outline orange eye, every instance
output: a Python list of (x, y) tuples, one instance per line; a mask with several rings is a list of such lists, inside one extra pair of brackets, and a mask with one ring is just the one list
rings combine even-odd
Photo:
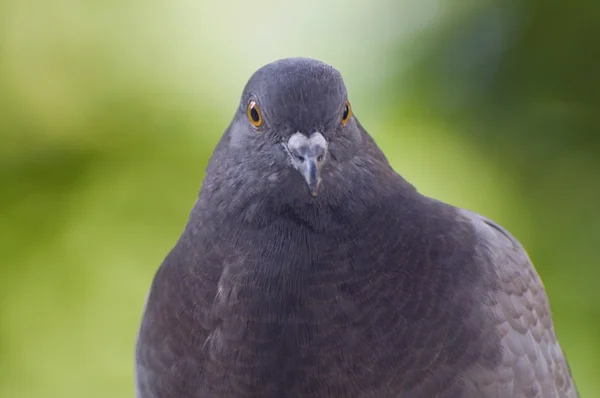
[(247, 111), (247, 115), (250, 122), (253, 126), (258, 128), (262, 125), (263, 121), (260, 109), (259, 110), (258, 104), (254, 101), (250, 101), (248, 105)]
[(346, 100), (342, 117), (342, 125), (346, 125), (347, 123), (350, 119), (352, 115), (352, 109), (349, 101), (347, 100)]

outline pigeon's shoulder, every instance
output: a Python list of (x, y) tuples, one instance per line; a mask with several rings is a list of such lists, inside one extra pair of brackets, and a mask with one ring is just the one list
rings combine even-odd
[(490, 314), (496, 325), (496, 332), (501, 341), (502, 351), (502, 359), (496, 369), (472, 369), (466, 377), (468, 385), (473, 392), (485, 397), (578, 397), (566, 359), (555, 335), (548, 297), (545, 292), (543, 284), (524, 248), (508, 231), (496, 223), (476, 213), (460, 209), (459, 213), (462, 218), (472, 225), (475, 235), (477, 258), (488, 276)]

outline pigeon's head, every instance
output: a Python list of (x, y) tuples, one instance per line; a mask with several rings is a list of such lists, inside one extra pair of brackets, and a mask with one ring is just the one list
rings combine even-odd
[(321, 187), (333, 180), (332, 172), (347, 160), (356, 155), (361, 137), (358, 124), (353, 115), (346, 88), (340, 73), (334, 68), (319, 61), (303, 58), (291, 58), (277, 61), (267, 65), (255, 72), (245, 87), (238, 110), (230, 128), (230, 145), (241, 163), (256, 172), (263, 181), (255, 183), (275, 185), (286, 192), (316, 197)]

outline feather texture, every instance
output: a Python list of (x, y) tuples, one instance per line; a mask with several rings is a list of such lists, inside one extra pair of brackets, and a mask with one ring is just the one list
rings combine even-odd
[[(239, 109), (210, 160), (203, 185), (184, 232), (155, 275), (146, 303), (136, 346), (136, 393), (138, 398), (572, 398), (578, 397), (566, 360), (554, 333), (549, 304), (542, 284), (523, 248), (501, 227), (478, 215), (423, 196), (391, 168), (382, 152), (353, 115), (346, 125), (340, 123), (347, 92), (338, 71), (315, 60), (291, 59), (265, 66), (248, 81)], [(282, 143), (297, 130), (307, 134), (318, 130), (327, 142), (328, 151), (318, 198), (310, 195), (300, 175), (291, 167)], [(244, 104), (250, 100), (262, 108), (265, 128), (259, 132), (248, 124)]]

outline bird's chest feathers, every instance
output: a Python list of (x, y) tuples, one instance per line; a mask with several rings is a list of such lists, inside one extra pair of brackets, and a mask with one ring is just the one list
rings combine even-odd
[[(435, 266), (436, 262), (433, 256), (426, 257), (428, 244), (423, 247), (422, 236), (416, 228), (400, 228), (398, 223), (405, 221), (380, 211), (362, 219), (360, 224), (340, 223), (338, 228), (324, 232), (302, 226), (302, 220), (284, 222), (250, 230), (231, 230), (219, 236), (219, 243), (211, 249), (220, 277), (215, 287), (214, 299), (208, 303), (214, 322), (205, 346), (208, 355), (207, 374), (231, 374), (248, 382), (249, 391), (256, 391), (258, 396), (288, 396), (328, 396), (323, 391), (336, 391), (338, 396), (354, 396), (346, 380), (350, 377), (359, 385), (376, 385), (378, 380), (408, 377), (415, 362), (425, 349), (430, 350), (432, 356), (442, 355), (444, 343), (443, 336), (431, 336), (443, 324), (453, 331), (459, 321), (444, 309), (445, 297), (450, 297), (447, 281), (451, 276)], [(219, 377), (207, 382), (217, 387), (222, 382)], [(427, 347), (422, 346), (423, 336), (430, 336)], [(312, 390), (316, 385), (325, 390)]]
[(251, 361), (257, 366), (277, 367), (276, 362), (291, 358), (313, 362), (324, 355), (338, 358), (342, 367), (349, 355), (356, 359), (369, 360), (373, 358), (386, 359), (385, 346), (399, 336), (388, 328), (390, 323), (409, 325), (390, 298), (394, 295), (404, 276), (398, 269), (394, 253), (400, 244), (397, 238), (388, 234), (373, 235), (366, 233), (323, 236), (302, 228), (284, 229), (276, 231), (260, 231), (230, 240), (231, 245), (226, 251), (213, 305), (215, 327), (210, 336), (210, 355), (217, 361), (235, 355), (241, 365)]
[[(234, 316), (238, 319), (251, 318), (255, 321), (247, 326), (252, 327), (262, 323), (277, 323), (288, 328), (318, 316), (322, 307), (335, 302), (344, 286), (367, 276), (366, 269), (359, 269), (354, 255), (358, 242), (347, 239), (336, 239), (299, 228), (295, 230), (258, 231), (235, 240), (229, 248), (222, 264), (221, 278), (218, 283), (215, 304), (216, 313), (221, 317)], [(374, 258), (373, 267), (378, 260)]]

